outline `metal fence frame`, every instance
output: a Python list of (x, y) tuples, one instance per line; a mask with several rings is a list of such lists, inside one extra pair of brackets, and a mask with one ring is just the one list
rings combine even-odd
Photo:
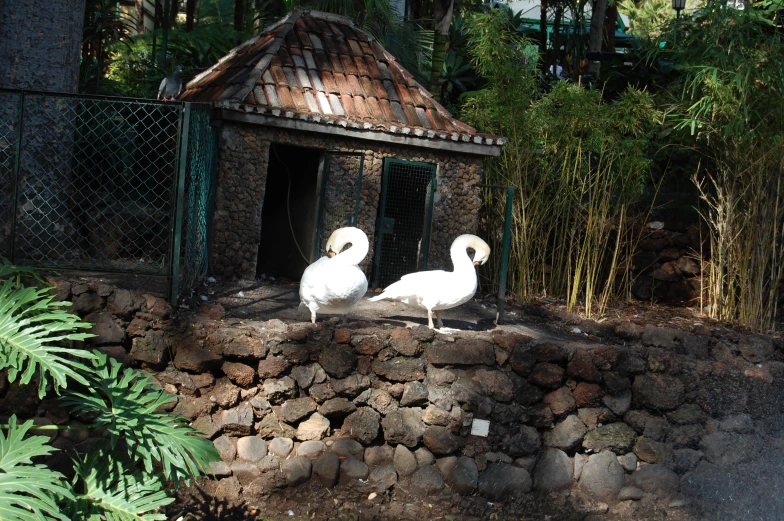
[[(71, 269), (112, 273), (166, 276), (169, 301), (176, 304), (180, 295), (193, 288), (207, 273), (209, 239), (214, 195), (217, 130), (211, 123), (211, 105), (175, 102), (162, 103), (154, 100), (0, 89), (0, 220), (8, 213), (10, 223), (0, 223), (0, 253), (9, 257), (12, 262), (48, 269)], [(155, 227), (158, 234), (154, 243), (139, 241), (154, 252), (161, 263), (153, 267), (120, 257), (96, 252), (97, 248), (67, 250), (71, 244), (89, 243), (90, 239), (73, 230), (87, 227), (83, 221), (105, 210), (116, 222), (104, 230), (96, 219), (89, 222), (103, 236), (141, 233), (146, 230), (131, 230), (136, 220), (123, 220), (134, 213), (127, 207), (134, 206), (148, 221), (165, 216)], [(121, 197), (111, 199), (111, 210), (97, 209), (99, 205), (78, 190), (89, 182), (100, 186), (89, 194), (117, 190)], [(107, 159), (113, 167), (107, 172), (101, 171), (102, 156), (111, 155), (124, 142), (130, 159), (120, 155)], [(70, 228), (71, 236), (63, 232), (56, 236), (51, 230), (64, 225)], [(35, 242), (20, 240), (26, 229)], [(113, 131), (121, 125), (124, 132), (106, 132), (106, 127)], [(144, 141), (150, 137), (159, 139), (152, 144)], [(55, 121), (55, 130), (46, 124), (51, 120)], [(110, 189), (100, 183), (107, 178)], [(120, 133), (122, 141), (111, 141)], [(87, 166), (82, 161), (85, 157), (92, 162)], [(156, 150), (146, 158), (144, 151)], [(45, 216), (36, 221), (34, 213)]]

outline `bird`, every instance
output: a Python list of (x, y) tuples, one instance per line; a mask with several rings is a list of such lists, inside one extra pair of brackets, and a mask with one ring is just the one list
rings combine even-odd
[(177, 65), (169, 76), (165, 77), (161, 82), (159, 88), (157, 99), (164, 101), (175, 101), (182, 91), (182, 80), (181, 76), (182, 72), (182, 65)]
[[(398, 281), (390, 285), (379, 295), (368, 300), (372, 301), (389, 300), (401, 302), (408, 305), (426, 308), (428, 315), (428, 327), (433, 330), (433, 311), (437, 316), (439, 330), (444, 326), (439, 311), (456, 307), (470, 300), (475, 294), (477, 287), (477, 278), (475, 267), (485, 263), (490, 256), (490, 248), (484, 240), (472, 234), (462, 234), (454, 240), (450, 248), (450, 254), (454, 268), (452, 272), (441, 270), (422, 271), (405, 275)], [(468, 255), (467, 248), (472, 248), (475, 252), (473, 260)]]
[[(369, 242), (365, 233), (357, 227), (344, 227), (336, 230), (331, 234), (327, 242), (326, 249), (328, 256), (322, 257), (307, 267), (302, 275), (299, 291), (302, 304), (310, 310), (311, 322), (315, 324), (317, 313), (338, 314), (343, 315), (343, 323), (347, 324), (347, 314), (359, 301), (367, 290), (368, 284), (366, 276), (358, 265), (367, 255), (369, 248)], [(351, 247), (342, 252), (343, 247), (350, 243)]]

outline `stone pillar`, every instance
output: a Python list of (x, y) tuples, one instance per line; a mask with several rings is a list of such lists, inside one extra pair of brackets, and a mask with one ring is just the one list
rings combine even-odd
[(8, 0), (3, 2), (0, 14), (0, 87), (9, 88), (75, 93), (78, 87), (79, 60), (84, 18), (85, 0)]

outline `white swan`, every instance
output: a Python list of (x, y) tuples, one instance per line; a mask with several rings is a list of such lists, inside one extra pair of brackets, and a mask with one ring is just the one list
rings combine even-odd
[[(433, 314), (434, 310), (441, 329), (443, 325), (439, 311), (459, 306), (472, 298), (477, 288), (477, 278), (475, 267), (486, 262), (490, 253), (490, 248), (485, 241), (475, 235), (465, 234), (455, 238), (449, 251), (455, 271), (450, 272), (439, 270), (427, 271), (408, 274), (385, 289), (383, 293), (370, 299), (370, 301), (389, 300), (399, 301), (408, 305), (424, 307), (428, 313), (428, 327), (433, 328)], [(468, 247), (475, 250), (473, 263), (467, 252)]]
[[(368, 253), (369, 243), (366, 234), (360, 229), (353, 227), (344, 227), (334, 231), (327, 242), (326, 248), (329, 257), (322, 257), (306, 268), (301, 279), (299, 292), (302, 304), (310, 310), (312, 324), (316, 322), (316, 313), (331, 313), (343, 315), (344, 324), (347, 320), (346, 315), (357, 303), (366, 292), (368, 285), (365, 275), (358, 266)], [(341, 253), (342, 248), (349, 243), (353, 246)]]

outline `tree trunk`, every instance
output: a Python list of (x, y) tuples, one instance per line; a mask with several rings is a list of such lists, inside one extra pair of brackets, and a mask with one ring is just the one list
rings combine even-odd
[(170, 0), (169, 17), (169, 27), (173, 27), (176, 21), (178, 12), (179, 4), (178, 0)]
[[(0, 1), (0, 87), (74, 93), (78, 91), (80, 62), (80, 46), (82, 42), (85, 17), (85, 0), (62, 0), (55, 2), (45, 0)], [(82, 46), (83, 53), (88, 51)]]
[(612, 5), (608, 5), (604, 22), (604, 34), (602, 50), (605, 52), (615, 52), (616, 49), (615, 44), (615, 35), (617, 28), (618, 9), (617, 0)]
[(552, 32), (553, 46), (552, 44), (553, 53), (556, 58), (555, 64), (560, 59), (562, 59), (560, 48), (561, 46), (561, 37), (560, 32), (561, 22), (563, 14), (563, 6), (560, 5), (556, 7)]
[(188, 32), (192, 31), (194, 26), (194, 22), (197, 3), (197, 0), (186, 0), (186, 20), (185, 31)]
[(135, 0), (136, 24), (136, 28), (137, 34), (144, 34), (144, 20), (145, 22), (144, 14), (144, 10), (143, 6), (144, 4), (144, 0)]
[(547, 50), (547, 29), (548, 25), (547, 20), (547, 0), (541, 0), (540, 7), (540, 26), (539, 41), (540, 53), (544, 59)]
[(245, 0), (234, 0), (234, 29), (237, 31), (242, 31), (244, 27), (245, 7)]
[(440, 100), (440, 78), (442, 72), (447, 43), (449, 38), (449, 30), (453, 14), (454, 5), (453, 0), (434, 0), (434, 14), (435, 28), (433, 50), (431, 64), (431, 74), (430, 89), (431, 93), (435, 98)]
[[(601, 52), (603, 37), (605, 16), (607, 9), (607, 0), (594, 0), (590, 28), (590, 33), (589, 52)], [(588, 64), (588, 72), (598, 75), (600, 68), (600, 63), (592, 60)]]

